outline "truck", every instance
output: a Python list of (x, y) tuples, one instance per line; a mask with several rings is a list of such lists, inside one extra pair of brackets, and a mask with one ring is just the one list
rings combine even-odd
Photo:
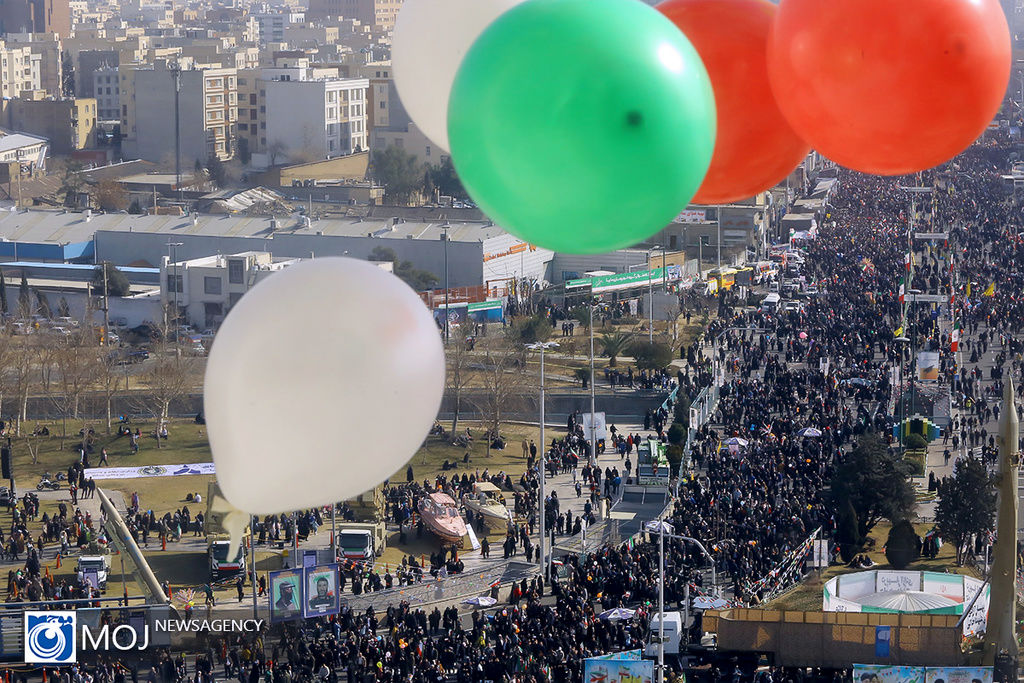
[(101, 591), (105, 591), (110, 568), (110, 560), (109, 555), (84, 555), (79, 557), (76, 567), (76, 573), (79, 582), (85, 582), (87, 574), (94, 572)]
[(346, 523), (339, 525), (337, 544), (340, 558), (368, 562), (372, 562), (380, 556), (386, 546), (386, 525), (380, 521), (376, 523)]
[(209, 570), (211, 581), (217, 581), (246, 571), (246, 544), (245, 539), (249, 538), (248, 534), (239, 545), (234, 558), (229, 558), (230, 538), (225, 534), (220, 534), (208, 537), (208, 553)]
[[(664, 612), (665, 621), (664, 628), (664, 652), (666, 656), (679, 657), (681, 640), (683, 625), (681, 612)], [(644, 656), (648, 658), (657, 658), (659, 653), (660, 621), (660, 614), (656, 613), (651, 616), (650, 627), (650, 636), (649, 641), (645, 649)]]

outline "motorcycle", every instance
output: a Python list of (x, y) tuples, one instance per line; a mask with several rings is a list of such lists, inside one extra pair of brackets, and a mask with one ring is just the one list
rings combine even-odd
[(52, 481), (47, 478), (43, 478), (37, 485), (35, 490), (39, 491), (51, 490), (55, 491), (60, 489), (60, 485), (58, 482)]

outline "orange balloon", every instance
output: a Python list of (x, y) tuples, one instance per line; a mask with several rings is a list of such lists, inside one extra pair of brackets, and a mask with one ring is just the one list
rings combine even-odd
[(704, 62), (714, 90), (718, 119), (718, 131), (710, 168), (692, 203), (721, 204), (751, 197), (779, 183), (801, 162), (811, 148), (793, 130), (782, 115), (769, 85), (766, 60), (767, 41), (777, 7), (767, 0), (666, 0), (655, 7), (686, 34)]
[(781, 109), (793, 128), (821, 154), (840, 164), (864, 172), (888, 175), (900, 175), (927, 169), (947, 161), (969, 146), (986, 128), (999, 109), (1007, 87), (1011, 66), (1011, 42), (1007, 23), (998, 0), (782, 0), (768, 46), (768, 67), (771, 84)]

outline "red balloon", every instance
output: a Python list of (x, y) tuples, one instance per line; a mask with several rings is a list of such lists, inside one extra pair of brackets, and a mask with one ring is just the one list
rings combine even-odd
[(781, 109), (793, 128), (821, 154), (846, 167), (873, 174), (900, 175), (927, 169), (947, 161), (969, 146), (986, 128), (999, 109), (1007, 87), (1011, 66), (1011, 42), (1006, 20), (998, 0), (783, 0), (768, 44), (768, 66), (771, 84)]
[(792, 129), (779, 110), (768, 81), (766, 50), (768, 38), (777, 7), (767, 0), (668, 0), (655, 7), (687, 35), (702, 59), (710, 77), (716, 100), (718, 131), (710, 168), (692, 203), (721, 204), (751, 197), (779, 183), (801, 162), (811, 148)]

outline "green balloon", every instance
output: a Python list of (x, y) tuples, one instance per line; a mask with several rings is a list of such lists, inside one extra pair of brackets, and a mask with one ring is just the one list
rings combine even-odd
[(631, 246), (662, 230), (691, 200), (708, 170), (715, 142), (716, 114), (712, 87), (702, 61), (685, 35), (659, 12), (636, 0), (529, 0), (504, 13), (475, 41), (460, 67), (450, 97), (448, 122), (452, 159), (467, 191), (491, 219), (526, 242), (565, 253), (600, 253)]

